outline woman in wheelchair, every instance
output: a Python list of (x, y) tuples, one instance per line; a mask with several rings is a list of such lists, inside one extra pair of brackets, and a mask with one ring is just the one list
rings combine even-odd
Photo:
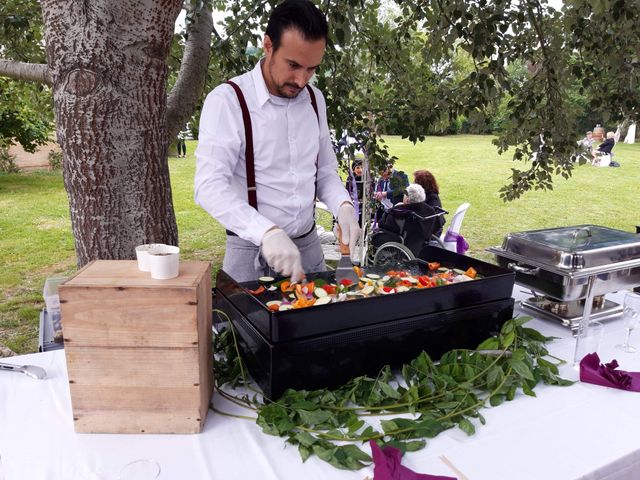
[(442, 209), (438, 211), (425, 203), (425, 193), (423, 187), (417, 184), (410, 184), (406, 190), (403, 202), (398, 204), (384, 213), (378, 225), (379, 229), (372, 235), (371, 243), (375, 251), (374, 263), (379, 263), (377, 256), (386, 261), (392, 260), (386, 255), (378, 255), (383, 250), (390, 250), (394, 255), (394, 260), (398, 259), (396, 253), (401, 253), (406, 260), (418, 257), (423, 247), (430, 241), (437, 224), (437, 219), (445, 213)]
[(414, 212), (421, 216), (426, 216), (430, 213), (424, 200), (426, 196), (423, 187), (415, 183), (408, 186), (404, 195), (403, 202), (399, 203), (384, 213), (379, 224), (381, 229), (395, 233), (400, 233), (403, 231), (407, 218)]

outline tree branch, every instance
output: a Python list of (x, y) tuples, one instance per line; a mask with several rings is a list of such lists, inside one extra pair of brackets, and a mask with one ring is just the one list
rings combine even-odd
[(45, 64), (38, 64), (21, 62), (12, 60), (0, 59), (0, 76), (11, 78), (17, 80), (27, 81), (39, 83), (43, 83), (50, 86), (52, 82), (48, 66)]
[(258, 2), (254, 9), (246, 16), (242, 22), (237, 25), (235, 29), (230, 32), (226, 32), (226, 39), (220, 39), (213, 47), (216, 48), (234, 36), (234, 34), (242, 28), (252, 18), (253, 18), (257, 11), (268, 3), (269, 0), (263, 0), (265, 1)]
[(168, 141), (172, 142), (178, 133), (189, 119), (202, 94), (205, 83), (209, 60), (211, 37), (213, 30), (213, 21), (211, 11), (206, 2), (193, 15), (194, 21), (187, 24), (187, 40), (177, 80), (167, 99), (167, 125)]

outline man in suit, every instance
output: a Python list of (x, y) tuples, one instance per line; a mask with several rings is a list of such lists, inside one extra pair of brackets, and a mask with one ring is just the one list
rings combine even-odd
[(406, 189), (409, 185), (408, 176), (402, 171), (395, 170), (393, 165), (388, 165), (386, 169), (381, 173), (381, 176), (377, 183), (375, 191), (375, 199), (383, 203), (383, 199), (387, 199), (394, 205), (403, 201), (403, 197)]

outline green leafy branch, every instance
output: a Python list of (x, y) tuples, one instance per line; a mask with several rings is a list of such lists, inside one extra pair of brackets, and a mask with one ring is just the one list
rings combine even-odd
[[(474, 434), (478, 423), (486, 424), (480, 410), (488, 405), (494, 407), (513, 399), (519, 391), (535, 397), (534, 388), (540, 383), (565, 386), (573, 383), (558, 376), (558, 367), (563, 361), (549, 354), (545, 344), (554, 338), (546, 337), (537, 331), (523, 326), (531, 317), (517, 317), (504, 324), (498, 336), (486, 340), (475, 350), (456, 349), (448, 352), (436, 363), (424, 352), (396, 372), (385, 366), (375, 378), (360, 376), (335, 389), (322, 389), (310, 391), (289, 389), (277, 400), (263, 398), (247, 380), (232, 328), (225, 329), (215, 340), (217, 388), (221, 395), (237, 404), (254, 409), (257, 414), (256, 420), (266, 434), (284, 437), (288, 443), (297, 447), (304, 462), (312, 454), (340, 469), (359, 469), (371, 462), (371, 457), (356, 445), (374, 439), (382, 445), (392, 445), (406, 452), (425, 448), (427, 438), (433, 438), (442, 432), (456, 426), (469, 435)], [(222, 389), (223, 385), (234, 389), (241, 386), (255, 394), (251, 398), (246, 394), (234, 395)], [(394, 417), (380, 420), (380, 430), (367, 423), (366, 417)], [(396, 416), (407, 413), (415, 415), (413, 419)]]

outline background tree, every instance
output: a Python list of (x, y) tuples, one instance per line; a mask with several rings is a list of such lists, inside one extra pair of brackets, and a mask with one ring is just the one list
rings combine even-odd
[[(12, 81), (6, 78), (0, 78), (0, 148), (6, 148), (17, 142), (27, 151), (34, 151), (37, 146), (46, 142), (53, 126), (53, 115), (50, 88), (45, 84), (36, 84)], [(41, 63), (45, 61), (42, 45), (42, 18), (36, 1), (23, 1), (7, 0), (0, 5), (0, 55), (22, 62), (34, 62)]]
[[(210, 12), (201, 5), (191, 7), (189, 28), (179, 75), (171, 94), (167, 97), (167, 58), (173, 37), (175, 21), (183, 1), (107, 1), (83, 2), (46, 0), (41, 2), (47, 64), (25, 64), (14, 59), (0, 61), (0, 72), (6, 76), (33, 81), (43, 80), (51, 84), (55, 114), (57, 139), (63, 150), (63, 174), (69, 201), (72, 224), (79, 267), (94, 258), (131, 258), (136, 244), (151, 242), (178, 243), (178, 233), (172, 204), (167, 158), (167, 145), (190, 116), (201, 93), (208, 61), (211, 20)], [(15, 2), (16, 8), (28, 2)], [(2, 53), (15, 57), (8, 49)]]

